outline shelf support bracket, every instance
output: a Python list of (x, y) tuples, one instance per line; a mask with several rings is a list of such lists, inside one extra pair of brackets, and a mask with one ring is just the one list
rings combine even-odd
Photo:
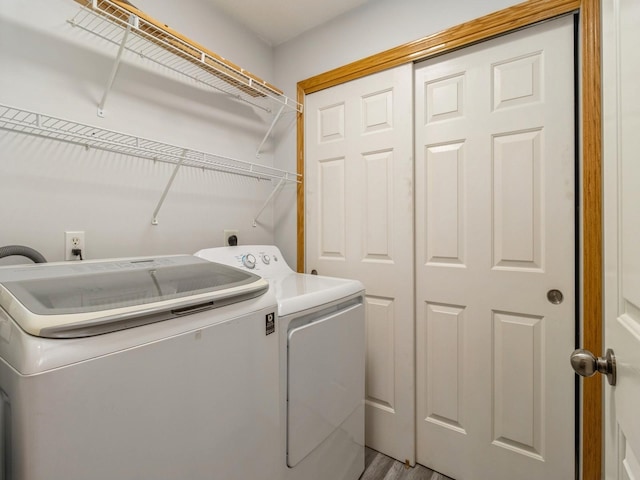
[(158, 225), (157, 217), (160, 210), (171, 187), (173, 183), (180, 168), (186, 159), (187, 151), (188, 150), (184, 149), (183, 154), (180, 160), (176, 165), (172, 174), (167, 184), (157, 205), (153, 213), (152, 221), (152, 225)]
[(124, 32), (122, 40), (115, 60), (102, 98), (98, 106), (97, 115), (102, 118), (105, 116), (104, 108), (107, 98), (114, 83), (121, 60), (126, 42), (130, 33), (132, 24), (137, 27), (138, 17), (131, 15), (127, 23), (127, 27)]
[(257, 221), (258, 219), (265, 209), (274, 196), (281, 187), (284, 182), (286, 177), (283, 176), (278, 183), (271, 193), (267, 198), (262, 206), (258, 212), (255, 216), (253, 220), (253, 224), (252, 225), (254, 228), (257, 227)]
[(285, 105), (282, 105), (277, 113), (274, 118), (269, 128), (262, 141), (258, 147), (256, 153), (256, 157), (259, 158), (260, 156), (261, 150), (272, 131), (279, 119), (284, 109)]

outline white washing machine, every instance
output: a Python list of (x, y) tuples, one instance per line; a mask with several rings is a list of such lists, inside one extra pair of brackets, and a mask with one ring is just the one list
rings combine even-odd
[(266, 281), (255, 275), (190, 256), (162, 257), (0, 267), (0, 477), (4, 480), (93, 480), (258, 479), (281, 480), (280, 449), (273, 440), (279, 433), (279, 341), (273, 330), (277, 302)]
[(196, 256), (258, 274), (269, 281), (277, 297), (280, 337), (281, 434), (283, 479), (298, 480), (358, 480), (364, 469), (364, 411), (365, 345), (364, 288), (358, 281), (295, 273), (285, 262), (278, 248), (274, 246), (236, 246), (206, 249), (197, 252)]

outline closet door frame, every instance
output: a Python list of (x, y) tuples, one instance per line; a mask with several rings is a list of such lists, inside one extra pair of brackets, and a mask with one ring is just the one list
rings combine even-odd
[[(580, 12), (581, 86), (581, 141), (582, 211), (581, 292), (582, 318), (580, 347), (602, 355), (602, 190), (601, 53), (601, 15), (600, 0), (530, 0), (357, 61), (299, 82), (297, 86), (297, 101), (304, 105), (305, 95), (399, 65), (425, 59), (571, 12)], [(599, 376), (583, 380), (580, 426), (581, 478), (588, 480), (600, 478), (602, 470), (602, 384)], [(299, 113), (297, 119), (297, 171), (303, 176), (297, 190), (297, 268), (300, 273), (305, 270), (304, 165), (304, 115)]]

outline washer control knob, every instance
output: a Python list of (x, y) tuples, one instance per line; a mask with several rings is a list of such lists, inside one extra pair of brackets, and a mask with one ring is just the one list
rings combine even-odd
[(255, 268), (256, 264), (256, 259), (254, 255), (250, 254), (247, 254), (242, 257), (242, 262), (244, 266), (250, 269), (251, 269)]
[(263, 253), (262, 258), (263, 263), (267, 265), (270, 264), (271, 259), (269, 255)]

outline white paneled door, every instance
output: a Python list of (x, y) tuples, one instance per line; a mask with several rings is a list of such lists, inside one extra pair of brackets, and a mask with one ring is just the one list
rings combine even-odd
[(415, 65), (416, 225), (417, 462), (459, 480), (574, 479), (575, 447), (575, 382), (568, 358), (575, 345), (575, 246), (574, 17), (565, 17)]
[(317, 270), (320, 275), (353, 278), (362, 281), (366, 288), (366, 445), (402, 461), (415, 462), (414, 333), (413, 231), (412, 88), (412, 65), (405, 65), (309, 95), (305, 100), (306, 271)]
[(614, 388), (605, 379), (605, 463), (607, 480), (621, 480), (640, 479), (640, 210), (640, 91), (637, 86), (640, 74), (640, 4), (637, 0), (603, 0), (603, 98), (604, 126), (605, 278), (605, 347), (613, 350), (617, 360), (617, 382)]

